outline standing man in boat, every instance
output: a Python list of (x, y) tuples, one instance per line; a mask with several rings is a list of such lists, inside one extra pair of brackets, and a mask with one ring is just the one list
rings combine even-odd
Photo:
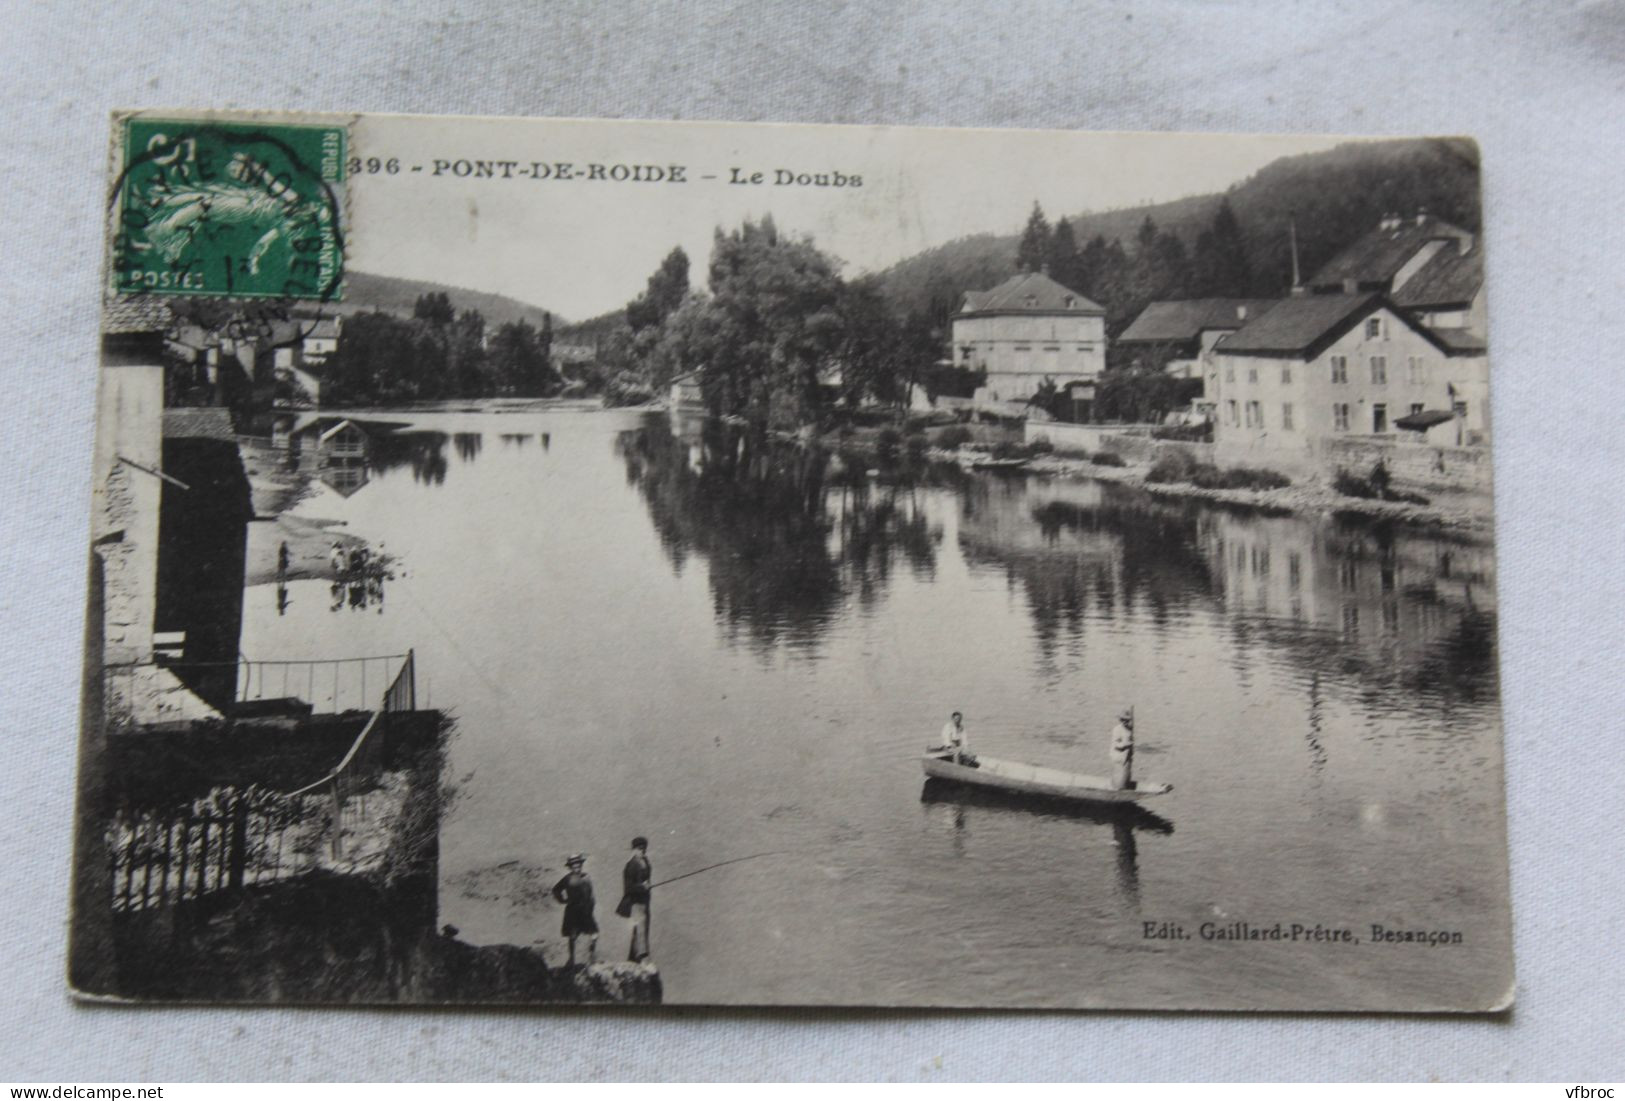
[(647, 857), (648, 840), (639, 835), (631, 841), (632, 855), (623, 869), (623, 896), (616, 910), (617, 914), (631, 922), (631, 936), (629, 960), (635, 963), (647, 959), (650, 954), (649, 941), (652, 867)]
[(1110, 754), (1113, 768), (1112, 785), (1116, 790), (1129, 790), (1133, 788), (1132, 772), (1133, 752), (1133, 731), (1134, 725), (1133, 708), (1131, 707), (1119, 714), (1117, 723), (1113, 730)]
[(942, 746), (952, 750), (955, 764), (965, 764), (974, 767), (976, 760), (968, 751), (968, 741), (963, 725), (963, 714), (955, 710), (943, 728), (940, 736)]
[(561, 934), (569, 940), (569, 965), (574, 966), (576, 962), (576, 943), (579, 936), (589, 937), (589, 963), (596, 963), (596, 946), (599, 930), (594, 914), (595, 902), (591, 879), (584, 871), (585, 855), (577, 853), (566, 858), (568, 873), (555, 884), (551, 892), (555, 900), (564, 906)]

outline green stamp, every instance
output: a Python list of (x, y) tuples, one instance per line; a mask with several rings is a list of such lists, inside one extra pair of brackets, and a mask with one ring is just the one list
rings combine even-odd
[(125, 121), (124, 164), (113, 195), (115, 220), (112, 261), (113, 290), (122, 295), (153, 294), (213, 297), (333, 300), (339, 296), (343, 263), (342, 221), (346, 134), (340, 127), (172, 120), (137, 117)]

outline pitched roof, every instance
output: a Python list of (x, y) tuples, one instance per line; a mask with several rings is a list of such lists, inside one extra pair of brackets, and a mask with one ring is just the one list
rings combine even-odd
[(348, 428), (360, 432), (364, 437), (367, 433), (348, 419), (343, 419), (320, 433), (319, 440), (325, 442)]
[(236, 438), (229, 411), (221, 407), (169, 408), (163, 411), (162, 434), (164, 439), (209, 439), (225, 442), (235, 442)]
[(1217, 343), (1216, 350), (1222, 353), (1292, 354), (1306, 352), (1328, 333), (1370, 312), (1383, 299), (1377, 293), (1351, 295), (1300, 295), (1284, 299), (1237, 331), (1226, 336)]
[(968, 291), (958, 316), (977, 314), (1050, 314), (1055, 313), (1104, 314), (1103, 308), (1089, 299), (1058, 283), (1045, 274), (1025, 271), (986, 291)]
[(322, 317), (307, 323), (303, 333), (305, 339), (337, 339), (340, 333), (340, 328), (338, 320), (332, 317)]
[(1411, 309), (1432, 307), (1465, 306), (1471, 302), (1483, 284), (1484, 275), (1482, 250), (1475, 249), (1464, 254), (1458, 246), (1442, 249), (1393, 293), (1394, 303)]
[(175, 324), (173, 313), (167, 303), (152, 295), (127, 295), (114, 297), (104, 302), (102, 314), (102, 333), (107, 334), (118, 334), (168, 332)]
[(1208, 298), (1187, 300), (1154, 302), (1149, 304), (1117, 339), (1118, 343), (1148, 343), (1181, 342), (1195, 339), (1205, 330), (1236, 330), (1274, 304), (1274, 299)]
[(1350, 279), (1360, 283), (1388, 281), (1428, 241), (1438, 239), (1471, 240), (1471, 234), (1441, 219), (1428, 215), (1398, 219), (1398, 225), (1385, 221), (1338, 253), (1307, 281), (1310, 286), (1337, 286)]
[(1314, 359), (1326, 347), (1378, 309), (1386, 309), (1397, 321), (1428, 340), (1446, 354), (1470, 354), (1483, 351), (1482, 341), (1466, 335), (1458, 345), (1444, 334), (1464, 333), (1464, 330), (1431, 329), (1381, 294), (1370, 292), (1362, 294), (1313, 294), (1293, 296), (1280, 301), (1245, 327), (1220, 339), (1215, 346), (1217, 353)]

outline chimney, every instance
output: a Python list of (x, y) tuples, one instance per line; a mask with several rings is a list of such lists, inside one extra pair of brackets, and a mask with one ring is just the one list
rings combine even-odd
[(1298, 249), (1295, 226), (1295, 215), (1289, 215), (1289, 234), (1292, 265), (1292, 275), (1291, 294), (1296, 296), (1304, 293), (1301, 283)]
[(1426, 206), (1422, 206), (1417, 209), (1415, 217), (1415, 225), (1421, 227), (1427, 219), (1428, 214)]
[(1245, 321), (1248, 313), (1247, 305), (1241, 304), (1236, 306), (1236, 316), (1239, 321)]

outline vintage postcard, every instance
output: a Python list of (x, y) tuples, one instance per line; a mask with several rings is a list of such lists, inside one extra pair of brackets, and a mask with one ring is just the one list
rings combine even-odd
[(1469, 139), (1149, 134), (139, 111), (112, 120), (70, 984), (79, 996), (120, 1001), (1490, 1011), (1510, 1004), (1513, 976), (1502, 763), (1483, 225), (1478, 149)]

